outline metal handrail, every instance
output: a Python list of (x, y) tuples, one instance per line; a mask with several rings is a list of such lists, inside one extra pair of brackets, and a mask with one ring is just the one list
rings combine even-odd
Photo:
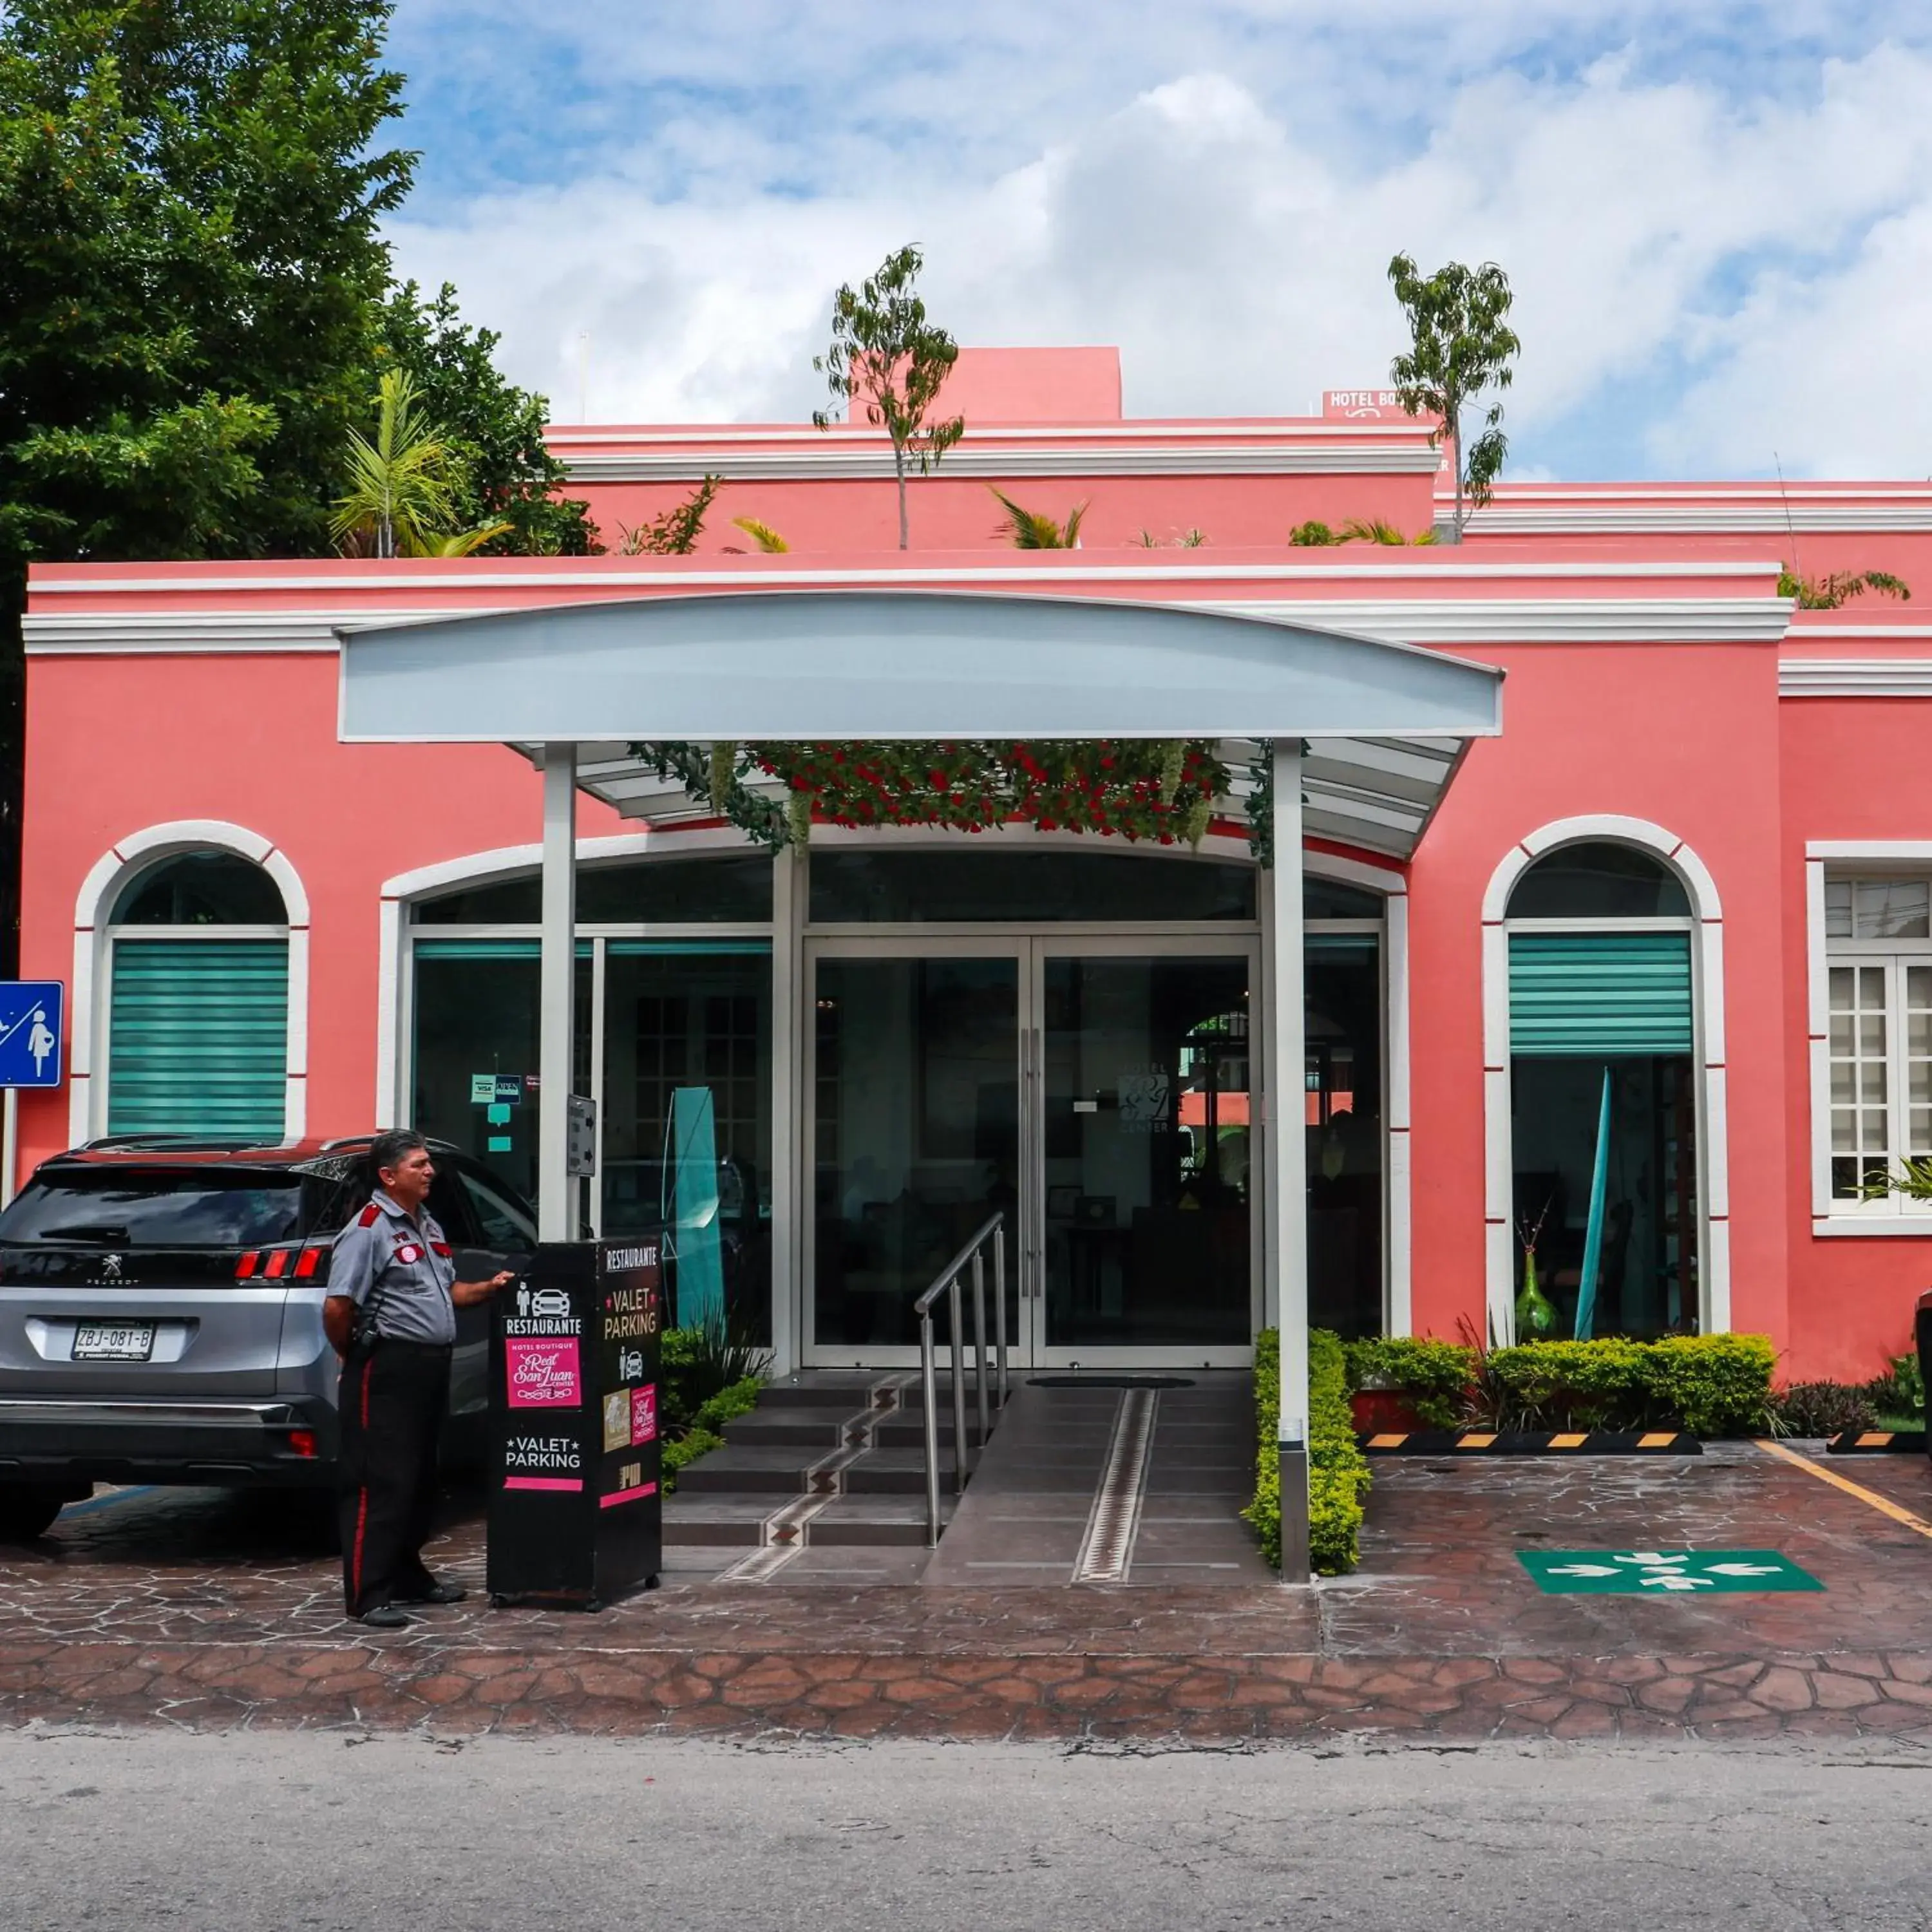
[(999, 1401), (1004, 1408), (1009, 1394), (1004, 1210), (997, 1210), (982, 1224), (914, 1304), (920, 1323), (929, 1547), (937, 1547), (940, 1534), (940, 1514), (936, 1354), (932, 1310), (941, 1294), (950, 1294), (950, 1365), (952, 1395), (956, 1494), (963, 1488), (968, 1474), (960, 1277), (970, 1264), (974, 1319), (974, 1349), (980, 1446), (982, 1452), (991, 1428), (987, 1369), (984, 1251), (990, 1240), (994, 1256), (995, 1333)]

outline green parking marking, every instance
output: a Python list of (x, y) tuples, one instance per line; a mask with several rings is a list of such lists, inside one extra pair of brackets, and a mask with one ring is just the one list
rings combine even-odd
[(1702, 1596), (1723, 1593), (1822, 1591), (1822, 1583), (1777, 1551), (1759, 1550), (1517, 1551), (1518, 1559), (1545, 1594), (1628, 1594), (1654, 1597)]

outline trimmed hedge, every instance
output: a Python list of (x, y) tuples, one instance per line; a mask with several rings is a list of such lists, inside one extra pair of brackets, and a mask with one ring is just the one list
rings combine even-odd
[[(1358, 1534), (1364, 1514), (1361, 1496), (1370, 1482), (1370, 1465), (1355, 1445), (1342, 1347), (1338, 1336), (1316, 1329), (1310, 1332), (1310, 1492), (1311, 1566), (1318, 1574), (1340, 1575), (1354, 1568), (1359, 1559)], [(1264, 1329), (1256, 1338), (1255, 1374), (1258, 1449), (1256, 1495), (1244, 1514), (1256, 1529), (1265, 1556), (1278, 1569), (1282, 1563), (1279, 1444), (1280, 1373), (1279, 1332)]]
[(1427, 1426), (1448, 1427), (1471, 1420), (1507, 1430), (1633, 1430), (1676, 1426), (1706, 1438), (1754, 1434), (1770, 1427), (1775, 1351), (1768, 1337), (1750, 1335), (1670, 1336), (1650, 1342), (1609, 1337), (1588, 1341), (1538, 1341), (1486, 1352), (1430, 1339), (1396, 1339), (1348, 1345), (1350, 1386), (1390, 1388), (1404, 1396)]
[(1382, 1389), (1399, 1393), (1424, 1426), (1444, 1429), (1456, 1427), (1465, 1416), (1474, 1368), (1474, 1352), (1458, 1344), (1429, 1338), (1401, 1337), (1351, 1341), (1342, 1345), (1348, 1389)]

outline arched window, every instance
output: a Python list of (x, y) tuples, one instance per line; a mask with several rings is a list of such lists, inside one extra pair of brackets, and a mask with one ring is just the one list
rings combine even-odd
[(1514, 919), (1624, 919), (1661, 916), (1688, 918), (1691, 910), (1682, 882), (1656, 856), (1635, 847), (1608, 841), (1591, 841), (1559, 847), (1532, 864), (1516, 881), (1508, 901), (1508, 916)]
[(1514, 1288), (1518, 1339), (1694, 1331), (1699, 1326), (1696, 1117), (1690, 904), (1682, 880), (1654, 854), (1632, 845), (1598, 839), (1557, 847), (1529, 866), (1515, 883), (1507, 903), (1514, 1214), (1517, 1273)]
[(232, 853), (204, 850), (170, 856), (137, 874), (122, 889), (110, 913), (106, 1130), (110, 1134), (178, 1133), (274, 1143), (286, 1133), (288, 1062), (289, 916), (280, 889), (262, 868)]

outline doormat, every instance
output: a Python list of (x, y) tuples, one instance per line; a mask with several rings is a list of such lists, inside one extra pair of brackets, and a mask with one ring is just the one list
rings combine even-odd
[(1192, 1378), (1177, 1377), (1089, 1375), (1067, 1375), (1030, 1377), (1028, 1386), (1050, 1388), (1142, 1389), (1158, 1390), (1196, 1386)]
[(1424, 1430), (1406, 1432), (1363, 1432), (1356, 1435), (1357, 1446), (1368, 1455), (1448, 1456), (1481, 1454), (1492, 1456), (1703, 1454), (1702, 1442), (1696, 1436), (1682, 1432), (1496, 1432)]
[(1779, 1552), (1770, 1550), (1649, 1550), (1620, 1551), (1516, 1551), (1516, 1557), (1544, 1594), (1625, 1594), (1658, 1597), (1753, 1592), (1822, 1592), (1826, 1586)]
[(1830, 1438), (1826, 1444), (1827, 1454), (1836, 1454), (1926, 1453), (1928, 1441), (1925, 1430), (1909, 1431), (1845, 1431)]

